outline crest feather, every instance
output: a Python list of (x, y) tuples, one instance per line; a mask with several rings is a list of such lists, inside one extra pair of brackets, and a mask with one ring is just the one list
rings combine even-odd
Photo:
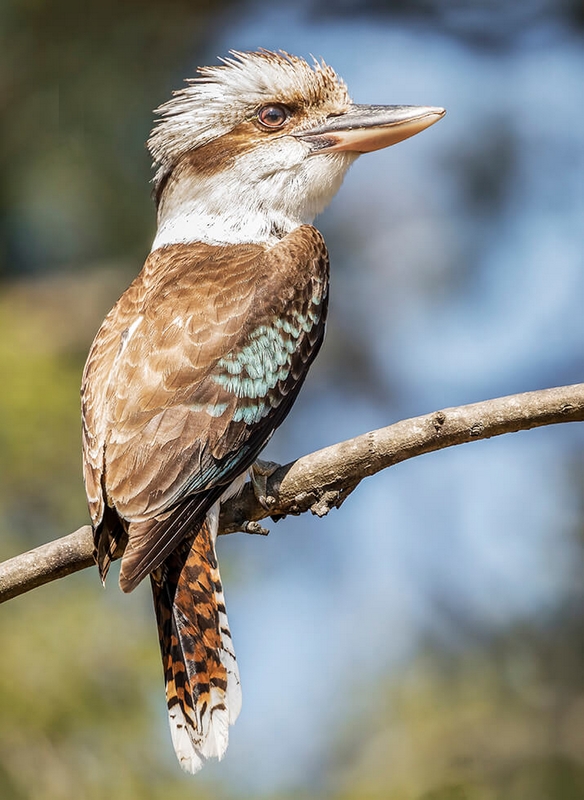
[(174, 92), (172, 98), (154, 111), (160, 118), (146, 145), (159, 168), (154, 183), (159, 182), (183, 154), (227, 133), (237, 125), (253, 116), (258, 107), (271, 101), (292, 104), (317, 106), (331, 104), (342, 108), (351, 103), (346, 84), (324, 60), (313, 59), (312, 64), (301, 58), (282, 51), (274, 52), (262, 49), (255, 52), (230, 51), (230, 56), (220, 59), (221, 65), (199, 67), (197, 77), (186, 79), (186, 86)]

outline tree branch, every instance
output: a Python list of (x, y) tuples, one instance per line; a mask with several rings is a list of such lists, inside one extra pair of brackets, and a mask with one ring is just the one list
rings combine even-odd
[[(362, 479), (410, 458), (455, 445), (542, 426), (566, 422), (584, 421), (584, 383), (504, 397), (455, 408), (451, 408), (396, 423), (320, 450), (278, 468), (268, 479), (267, 491), (274, 501), (267, 511), (257, 500), (250, 485), (246, 485), (242, 493), (223, 506), (220, 521), (220, 533), (231, 533), (242, 529), (246, 521), (257, 521), (269, 516), (277, 518), (290, 514), (300, 514), (309, 510), (320, 517), (340, 505)], [(91, 527), (85, 526), (72, 533), (0, 564), (0, 603), (46, 583), (93, 565)]]

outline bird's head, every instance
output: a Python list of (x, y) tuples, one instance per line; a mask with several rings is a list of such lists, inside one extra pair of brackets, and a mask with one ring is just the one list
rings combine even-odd
[(147, 144), (158, 168), (154, 181), (158, 208), (158, 232), (153, 248), (176, 242), (207, 241), (211, 243), (268, 242), (313, 219), (331, 201), (351, 163), (362, 153), (380, 149), (408, 138), (437, 121), (445, 113), (441, 108), (405, 106), (361, 106), (352, 104), (345, 84), (327, 64), (315, 61), (312, 65), (293, 55), (263, 51), (248, 53), (235, 52), (219, 66), (205, 67), (157, 111), (162, 116)]

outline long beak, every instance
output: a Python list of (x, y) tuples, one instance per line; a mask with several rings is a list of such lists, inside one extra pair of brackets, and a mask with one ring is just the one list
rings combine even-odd
[(416, 134), (435, 123), (445, 115), (445, 110), (440, 107), (352, 105), (347, 111), (339, 115), (332, 116), (323, 124), (315, 128), (297, 132), (295, 137), (311, 144), (311, 155), (326, 152), (346, 151), (358, 153), (369, 152), (384, 148), (402, 141)]

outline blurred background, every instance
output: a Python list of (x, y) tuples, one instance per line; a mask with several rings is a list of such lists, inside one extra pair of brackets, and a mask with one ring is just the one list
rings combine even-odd
[[(140, 268), (155, 232), (145, 145), (154, 109), (200, 64), (212, 64), (229, 50), (263, 47), (326, 58), (345, 78), (356, 102), (442, 105), (449, 111), (439, 125), (402, 145), (359, 159), (331, 207), (317, 220), (330, 248), (333, 279), (328, 339), (293, 412), (265, 453), (281, 462), (398, 419), (495, 396), (581, 381), (584, 374), (584, 11), (580, 0), (296, 0), (292, 2), (3, 0), (0, 17), (0, 558), (9, 557), (88, 522), (81, 479), (78, 389), (85, 355), (102, 318)], [(113, 574), (104, 592), (93, 569), (50, 585), (0, 607), (0, 797), (13, 800), (206, 798), (452, 800), (572, 800), (584, 797), (584, 429), (572, 424), (504, 437), (418, 458), (370, 479), (327, 519), (295, 518), (273, 525), (269, 539), (230, 535), (218, 543), (230, 620), (242, 675), (244, 705), (224, 761), (193, 778), (182, 775), (170, 745), (155, 625), (148, 586), (122, 597)]]

